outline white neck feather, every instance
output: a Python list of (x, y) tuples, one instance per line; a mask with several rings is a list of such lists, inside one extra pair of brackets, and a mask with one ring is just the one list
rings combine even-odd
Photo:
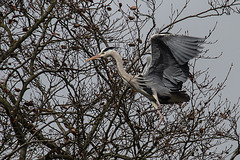
[(123, 65), (122, 59), (118, 52), (114, 51), (113, 50), (110, 54), (115, 60), (116, 61), (119, 74), (120, 74), (124, 81), (129, 82), (133, 79), (133, 76), (129, 74), (124, 70)]

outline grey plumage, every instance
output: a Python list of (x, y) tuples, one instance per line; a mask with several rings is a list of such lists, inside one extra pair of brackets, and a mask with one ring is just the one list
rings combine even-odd
[(186, 81), (189, 76), (189, 70), (188, 63), (191, 59), (195, 57), (200, 53), (202, 48), (201, 46), (204, 42), (206, 38), (200, 38), (180, 35), (164, 34), (154, 34), (151, 38), (152, 58), (147, 60), (147, 64), (148, 68), (144, 69), (144, 73), (134, 76), (130, 75), (123, 70), (122, 60), (119, 54), (112, 48), (106, 48), (98, 55), (88, 59), (89, 60), (96, 59), (100, 57), (104, 57), (111, 56), (116, 60), (119, 73), (124, 81), (130, 85), (149, 99), (157, 110), (160, 116), (160, 124), (163, 117), (159, 110), (160, 106), (160, 103), (166, 104), (179, 103), (185, 102), (189, 100), (189, 96), (187, 95), (185, 91), (181, 91), (182, 87), (182, 84)]
[(201, 51), (202, 47), (200, 46), (205, 40), (204, 38), (200, 38), (185, 36), (176, 35), (168, 34), (160, 35), (162, 34), (156, 34), (151, 37), (152, 55), (152, 61), (150, 67), (145, 70), (149, 70), (142, 76), (146, 79), (153, 81), (148, 87), (153, 88), (157, 91), (160, 103), (181, 103), (190, 100), (188, 96), (184, 91), (180, 91), (182, 88), (182, 84), (186, 81), (189, 76), (189, 72), (188, 61), (193, 58), (197, 56)]

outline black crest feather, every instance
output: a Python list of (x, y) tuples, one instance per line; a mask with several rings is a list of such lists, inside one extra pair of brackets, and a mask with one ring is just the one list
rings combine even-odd
[(104, 49), (103, 48), (102, 52), (105, 52), (109, 50), (115, 49), (117, 47), (108, 47)]

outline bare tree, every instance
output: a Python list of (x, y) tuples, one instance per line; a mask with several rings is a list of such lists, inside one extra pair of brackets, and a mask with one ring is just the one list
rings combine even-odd
[[(157, 28), (156, 23), (156, 13), (162, 4), (154, 0), (148, 0), (125, 2), (114, 0), (45, 0), (41, 1), (31, 0), (15, 0), (11, 1), (1, 1), (0, 6), (0, 111), (0, 140), (0, 159), (7, 159), (151, 159), (223, 159), (227, 157), (233, 159), (239, 154), (239, 132), (237, 128), (237, 122), (240, 116), (238, 111), (239, 103), (233, 104), (227, 99), (222, 99), (221, 92), (225, 86), (231, 67), (224, 81), (216, 84), (215, 79), (208, 74), (208, 70), (195, 70), (197, 59), (191, 64), (191, 76), (184, 88), (192, 96), (189, 103), (170, 105), (164, 105), (162, 112), (165, 117), (164, 121), (157, 132), (157, 142), (152, 142), (152, 134), (160, 118), (146, 99), (124, 84), (119, 76), (115, 67), (115, 63), (106, 59), (86, 63), (85, 59), (97, 54), (104, 46), (119, 46), (127, 71), (135, 75), (144, 69), (144, 55), (149, 52), (149, 37), (154, 33), (171, 31), (175, 24), (190, 18), (201, 18), (231, 14), (240, 14), (239, 8), (240, 2), (236, 0), (209, 0), (209, 9), (200, 12), (195, 14), (182, 17), (182, 13), (188, 6), (190, 0), (187, 0), (184, 7), (177, 10), (172, 10), (170, 17), (171, 22)], [(207, 58), (207, 50), (200, 58)], [(225, 146), (225, 144), (235, 144), (235, 146)]]

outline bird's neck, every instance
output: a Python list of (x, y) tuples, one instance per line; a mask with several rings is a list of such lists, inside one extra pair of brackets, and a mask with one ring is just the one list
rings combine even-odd
[(112, 53), (112, 56), (115, 60), (117, 64), (117, 68), (120, 75), (123, 79), (124, 81), (128, 83), (129, 82), (133, 79), (133, 76), (129, 74), (124, 70), (123, 66), (123, 62), (121, 57), (116, 51), (113, 55)]

